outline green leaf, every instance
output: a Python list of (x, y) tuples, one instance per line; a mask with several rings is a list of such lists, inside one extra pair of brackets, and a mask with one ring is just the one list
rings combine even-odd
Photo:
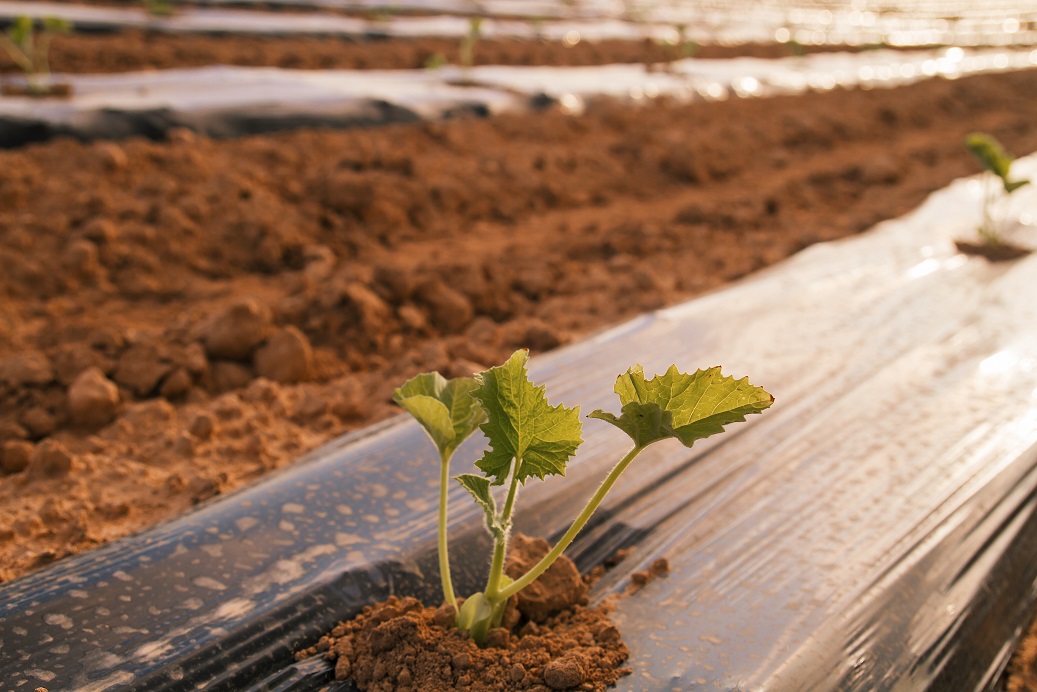
[(763, 389), (750, 384), (747, 377), (740, 380), (723, 376), (718, 366), (690, 374), (681, 373), (672, 365), (666, 373), (647, 380), (639, 364), (618, 377), (614, 390), (619, 395), (622, 408), (620, 417), (597, 409), (589, 416), (611, 423), (628, 434), (637, 446), (642, 447), (659, 440), (673, 437), (689, 448), (696, 441), (723, 431), (723, 426), (735, 422), (744, 422), (746, 415), (762, 412), (773, 403), (773, 397)]
[(8, 37), (16, 44), (20, 46), (24, 46), (29, 37), (33, 34), (34, 28), (34, 23), (31, 17), (24, 15), (19, 15), (7, 30)]
[(73, 26), (71, 22), (62, 18), (56, 17), (47, 17), (43, 19), (43, 27), (44, 31), (55, 34), (66, 34), (72, 31)]
[(985, 168), (1001, 179), (1006, 194), (1010, 194), (1015, 190), (1027, 184), (1029, 180), (1010, 180), (1010, 169), (1014, 160), (1012, 156), (1006, 152), (1000, 143), (993, 137), (988, 134), (980, 132), (975, 132), (968, 135), (965, 140), (965, 145), (969, 150), (981, 163)]
[(1015, 190), (1028, 184), (1032, 181), (1028, 180), (1023, 180), (1011, 181), (1005, 180), (1003, 181), (1005, 192), (1009, 194), (1015, 191)]
[(486, 475), (494, 478), (494, 485), (503, 484), (508, 477), (515, 459), (521, 461), (515, 471), (515, 478), (521, 483), (533, 475), (539, 478), (554, 474), (563, 475), (568, 461), (582, 442), (578, 407), (550, 406), (546, 398), (544, 386), (535, 386), (529, 381), (526, 366), (529, 352), (519, 349), (504, 364), (490, 369), (476, 376), (479, 386), (472, 393), (486, 412), (488, 420), (480, 427), (488, 438), (491, 447), (476, 464)]
[(442, 455), (451, 454), (485, 419), (485, 415), (471, 395), (477, 385), (473, 378), (456, 378), (448, 380), (438, 373), (422, 373), (409, 380), (394, 392), (394, 401), (410, 413), (424, 428)]
[(455, 478), (472, 496), (479, 505), (484, 509), (486, 516), (486, 526), (495, 539), (504, 540), (507, 526), (502, 525), (496, 511), (496, 505), (490, 489), (490, 483), (487, 478), (472, 474), (462, 474)]
[(671, 437), (677, 437), (672, 425), (672, 413), (663, 409), (656, 403), (643, 404), (635, 401), (622, 405), (621, 416), (617, 417), (613, 414), (598, 410), (591, 413), (589, 417), (606, 421), (616, 426), (628, 434), (638, 447), (643, 447), (653, 442)]

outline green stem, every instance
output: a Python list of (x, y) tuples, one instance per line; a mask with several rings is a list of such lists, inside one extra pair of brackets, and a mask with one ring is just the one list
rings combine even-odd
[(624, 470), (643, 448), (635, 445), (609, 473), (590, 500), (567, 531), (553, 548), (533, 567), (524, 575), (491, 597), (489, 590), (486, 597), (493, 601), (500, 600), (506, 600), (530, 584), (548, 569), (555, 560), (560, 556), (586, 524)]
[(507, 549), (508, 528), (509, 528), (518, 486), (518, 471), (521, 466), (521, 459), (516, 456), (511, 476), (511, 481), (507, 497), (501, 513), (501, 523), (505, 528), (503, 535), (495, 540), (495, 547), (485, 594), (491, 604), (495, 604), (501, 600), (498, 595), (500, 590), (500, 585)]
[(449, 469), (451, 452), (442, 452), (441, 457), (440, 491), (439, 500), (438, 533), (439, 565), (442, 585), (445, 601), (457, 610), (456, 598), (452, 583), (448, 551), (447, 523), (448, 509), (448, 493)]

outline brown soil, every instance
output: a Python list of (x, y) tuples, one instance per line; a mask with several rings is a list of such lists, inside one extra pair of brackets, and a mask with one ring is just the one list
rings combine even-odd
[(67, 98), (71, 96), (72, 92), (71, 84), (56, 83), (40, 88), (31, 88), (27, 86), (12, 84), (6, 84), (0, 85), (0, 95), (5, 96), (26, 96), (34, 98)]
[(179, 132), (168, 142), (79, 143), (61, 140), (0, 154), (0, 454), (0, 580), (9, 580), (49, 562), (168, 518), (206, 498), (239, 487), (347, 430), (388, 417), (392, 388), (420, 370), (466, 373), (504, 360), (517, 346), (541, 352), (627, 318), (710, 290), (820, 241), (851, 235), (916, 207), (929, 192), (977, 169), (960, 142), (969, 131), (989, 131), (1014, 152), (1037, 150), (1030, 109), (1037, 71), (927, 82), (894, 90), (844, 91), (769, 99), (634, 108), (602, 103), (578, 119), (556, 112), (340, 132), (306, 131), (218, 142)]
[[(52, 41), (50, 62), (53, 72), (78, 74), (118, 72), (177, 67), (198, 67), (218, 64), (297, 69), (422, 69), (438, 56), (448, 63), (460, 64), (459, 41), (444, 39), (399, 39), (350, 41), (332, 37), (263, 37), (183, 35), (137, 30), (130, 30), (111, 34), (73, 34), (56, 36)], [(661, 45), (649, 40), (638, 42), (614, 40), (598, 42), (583, 41), (571, 47), (555, 42), (527, 40), (480, 40), (475, 51), (475, 64), (516, 65), (553, 65), (576, 66), (616, 63), (662, 63), (684, 56), (677, 47)], [(770, 58), (786, 57), (792, 54), (792, 47), (780, 44), (750, 45), (737, 46), (701, 46), (695, 56), (705, 58), (752, 57)], [(17, 73), (21, 70), (0, 50), (0, 73)], [(836, 50), (832, 48), (805, 47), (805, 51)]]
[(1009, 261), (1021, 258), (1031, 253), (1030, 249), (1006, 243), (1000, 243), (994, 244), (982, 242), (974, 242), (962, 240), (956, 240), (955, 245), (961, 253), (983, 257), (992, 262)]
[[(509, 604), (502, 627), (490, 631), (483, 649), (454, 627), (455, 610), (447, 603), (437, 608), (423, 607), (416, 599), (391, 597), (388, 601), (365, 608), (355, 619), (340, 624), (314, 646), (299, 653), (300, 659), (319, 654), (335, 664), (335, 680), (352, 679), (361, 690), (412, 690), (449, 691), (458, 689), (489, 690), (604, 690), (630, 671), (621, 667), (629, 653), (608, 616), (608, 606), (587, 608), (587, 585), (569, 559), (563, 556), (541, 577)], [(506, 573), (516, 579), (550, 550), (547, 541), (516, 535), (511, 542)]]

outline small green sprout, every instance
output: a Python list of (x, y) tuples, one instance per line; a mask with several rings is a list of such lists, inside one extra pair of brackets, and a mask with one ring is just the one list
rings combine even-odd
[[(527, 373), (528, 352), (520, 349), (504, 363), (474, 376), (447, 381), (438, 374), (421, 374), (397, 390), (396, 400), (421, 423), (439, 450), (442, 466), (440, 496), (439, 535), (440, 564), (445, 600), (456, 607), (446, 556), (446, 487), (450, 454), (479, 425), (490, 445), (476, 465), (481, 474), (467, 473), (455, 477), (484, 511), (486, 527), (495, 542), (486, 589), (467, 598), (457, 613), (457, 625), (481, 645), (490, 629), (500, 625), (507, 600), (533, 582), (558, 559), (588, 521), (623, 472), (646, 446), (673, 437), (688, 448), (695, 442), (722, 431), (727, 424), (744, 421), (746, 415), (762, 412), (772, 404), (774, 398), (760, 387), (722, 375), (718, 366), (686, 375), (673, 366), (664, 374), (648, 379), (637, 365), (618, 377), (614, 388), (620, 399), (621, 415), (595, 410), (589, 417), (607, 422), (625, 432), (633, 442), (632, 448), (619, 460), (555, 546), (525, 574), (513, 580), (503, 573), (509, 535), (519, 487), (530, 479), (564, 474), (568, 462), (583, 441), (579, 407), (548, 404), (544, 386), (533, 385)], [(507, 487), (503, 505), (499, 508), (491, 490), (496, 486)]]
[(169, 0), (143, 0), (144, 5), (149, 14), (155, 17), (162, 18), (171, 17), (175, 12), (175, 5)]
[(996, 139), (986, 133), (976, 132), (965, 137), (965, 146), (980, 162), (986, 170), (983, 178), (984, 190), (982, 223), (977, 230), (981, 238), (988, 245), (993, 246), (1002, 245), (1004, 228), (1007, 222), (1003, 209), (998, 208), (1011, 193), (1029, 183), (1029, 180), (1012, 180), (1010, 174), (1013, 157), (1007, 153)]
[(481, 34), (483, 19), (479, 16), (473, 16), (469, 18), (469, 27), (468, 31), (461, 41), (459, 49), (461, 66), (467, 71), (474, 66), (475, 58), (475, 49)]
[(53, 17), (43, 19), (41, 29), (37, 30), (35, 22), (31, 17), (23, 15), (18, 17), (0, 38), (0, 43), (11, 58), (25, 73), (29, 91), (39, 96), (51, 92), (49, 57), (50, 43), (55, 35), (69, 33), (72, 28), (71, 22)]

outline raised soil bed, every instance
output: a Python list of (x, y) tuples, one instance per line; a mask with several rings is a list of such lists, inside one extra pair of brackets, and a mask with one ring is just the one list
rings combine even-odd
[[(853, 234), (915, 207), (927, 193), (976, 170), (960, 141), (971, 130), (989, 131), (1016, 153), (1037, 150), (1037, 135), (1028, 114), (1037, 85), (1037, 73), (1031, 72), (931, 81), (893, 90), (854, 91), (688, 105), (658, 103), (649, 108), (600, 105), (577, 119), (559, 112), (395, 126), (361, 132), (306, 131), (218, 142), (180, 131), (165, 142), (79, 143), (63, 140), (0, 153), (0, 400), (0, 579), (5, 580), (170, 517), (207, 498), (246, 484), (332, 437), (391, 415), (390, 388), (415, 372), (437, 368), (459, 374), (500, 361), (518, 345), (543, 352), (636, 314), (700, 294), (786, 257), (812, 243)], [(230, 317), (253, 331), (245, 340), (225, 338), (215, 324)], [(83, 370), (98, 368), (92, 386), (72, 391)]]

